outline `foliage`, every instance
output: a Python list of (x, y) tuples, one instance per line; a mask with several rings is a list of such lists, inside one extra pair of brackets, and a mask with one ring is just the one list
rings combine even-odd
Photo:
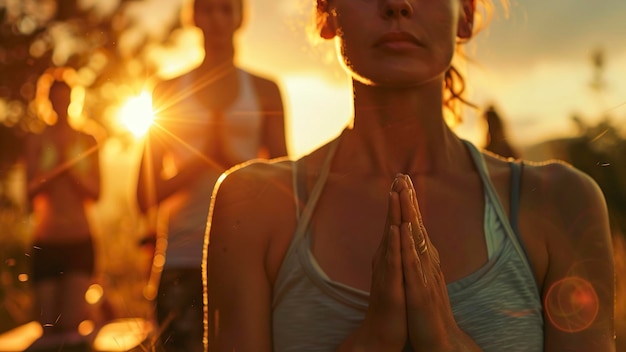
[(37, 79), (47, 68), (57, 66), (68, 66), (77, 70), (83, 83), (87, 88), (84, 110), (87, 118), (94, 120), (110, 134), (114, 132), (110, 122), (106, 120), (107, 109), (120, 103), (119, 93), (143, 82), (145, 77), (149, 77), (153, 69), (140, 55), (149, 42), (149, 38), (141, 36), (130, 50), (123, 51), (118, 43), (126, 31), (136, 25), (125, 11), (128, 7), (145, 1), (137, 0), (118, 0), (116, 5), (108, 9), (102, 9), (97, 5), (116, 2), (89, 2), (77, 0), (8, 0), (0, 3), (0, 95), (0, 124), (28, 132), (33, 130), (36, 119), (33, 103)]
[[(68, 65), (76, 70), (86, 90), (83, 112), (85, 119), (92, 122), (105, 137), (113, 136), (130, 145), (130, 135), (118, 129), (111, 119), (111, 108), (118, 106), (150, 77), (155, 69), (142, 54), (150, 44), (163, 42), (178, 23), (163, 23), (162, 28), (164, 38), (152, 38), (148, 34), (140, 37), (129, 47), (121, 48), (124, 35), (137, 26), (136, 20), (126, 14), (129, 8), (147, 2), (147, 0), (121, 0), (99, 1), (69, 0), (0, 0), (0, 249), (0, 332), (23, 322), (26, 318), (16, 315), (19, 309), (7, 310), (9, 306), (31, 307), (27, 290), (14, 290), (21, 285), (17, 277), (19, 273), (28, 273), (29, 265), (24, 247), (28, 241), (29, 229), (24, 227), (29, 218), (24, 209), (15, 208), (15, 201), (7, 196), (7, 189), (14, 186), (8, 182), (9, 174), (15, 171), (14, 166), (21, 156), (23, 136), (34, 131), (39, 123), (33, 103), (36, 91), (36, 82), (47, 68)], [(108, 236), (103, 242), (111, 253), (106, 259), (113, 263), (119, 262), (120, 250), (126, 250), (128, 255), (120, 255), (129, 260), (134, 258), (134, 262), (124, 262), (125, 267), (110, 275), (112, 296), (118, 294), (129, 301), (123, 303), (135, 310), (146, 310), (145, 303), (136, 287), (141, 286), (146, 264), (138, 261), (131, 245), (135, 243), (130, 235), (123, 239), (117, 238), (128, 233), (110, 234), (107, 230), (118, 231), (114, 226), (102, 231)], [(22, 310), (30, 315), (30, 308)], [(102, 9), (103, 4), (112, 5)]]
[(610, 214), (612, 228), (614, 232), (626, 235), (626, 141), (622, 133), (607, 115), (595, 125), (585, 124), (580, 118), (574, 117), (574, 121), (578, 125), (580, 133), (579, 137), (569, 140), (568, 146), (569, 162), (589, 175), (598, 183), (604, 193)]

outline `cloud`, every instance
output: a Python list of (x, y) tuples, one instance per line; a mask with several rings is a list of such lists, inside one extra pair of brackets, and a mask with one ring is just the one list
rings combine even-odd
[(601, 46), (610, 54), (618, 53), (626, 48), (626, 26), (624, 20), (626, 9), (626, 1), (619, 0), (586, 1), (566, 0), (526, 0), (512, 6), (509, 20), (497, 16), (484, 33), (480, 34), (476, 41), (477, 58), (483, 62), (500, 67), (520, 65), (558, 58), (588, 59), (591, 52)]

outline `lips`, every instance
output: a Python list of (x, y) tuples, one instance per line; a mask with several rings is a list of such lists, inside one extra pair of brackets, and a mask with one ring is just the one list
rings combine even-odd
[(398, 31), (396, 32), (389, 32), (383, 35), (374, 43), (374, 47), (382, 47), (401, 46), (405, 47), (418, 46), (422, 46), (422, 43), (418, 39), (418, 38), (410, 33), (402, 31)]

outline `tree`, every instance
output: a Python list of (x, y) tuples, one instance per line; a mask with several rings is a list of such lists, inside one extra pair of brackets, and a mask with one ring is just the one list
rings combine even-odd
[[(108, 107), (119, 103), (118, 88), (123, 87), (125, 92), (131, 87), (144, 84), (147, 77), (152, 77), (154, 70), (142, 57), (142, 50), (155, 38), (143, 38), (129, 51), (122, 53), (118, 44), (121, 36), (136, 24), (126, 16), (126, 9), (144, 1), (138, 0), (119, 0), (113, 8), (103, 9), (93, 4), (88, 7), (80, 0), (8, 0), (0, 3), (0, 94), (0, 124), (17, 129), (21, 132), (30, 132), (40, 128), (33, 104), (37, 79), (47, 68), (57, 66), (70, 66), (77, 70), (88, 89), (84, 109), (89, 118), (97, 122), (108, 131), (112, 132), (111, 122), (106, 120), (106, 111)], [(171, 31), (178, 23), (164, 23)]]

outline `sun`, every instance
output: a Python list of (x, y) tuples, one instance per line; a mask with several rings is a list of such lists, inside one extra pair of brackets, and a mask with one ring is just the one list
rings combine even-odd
[(152, 107), (152, 97), (150, 93), (145, 91), (138, 95), (128, 98), (119, 111), (118, 119), (121, 124), (137, 138), (140, 138), (146, 134), (153, 122), (155, 117)]

